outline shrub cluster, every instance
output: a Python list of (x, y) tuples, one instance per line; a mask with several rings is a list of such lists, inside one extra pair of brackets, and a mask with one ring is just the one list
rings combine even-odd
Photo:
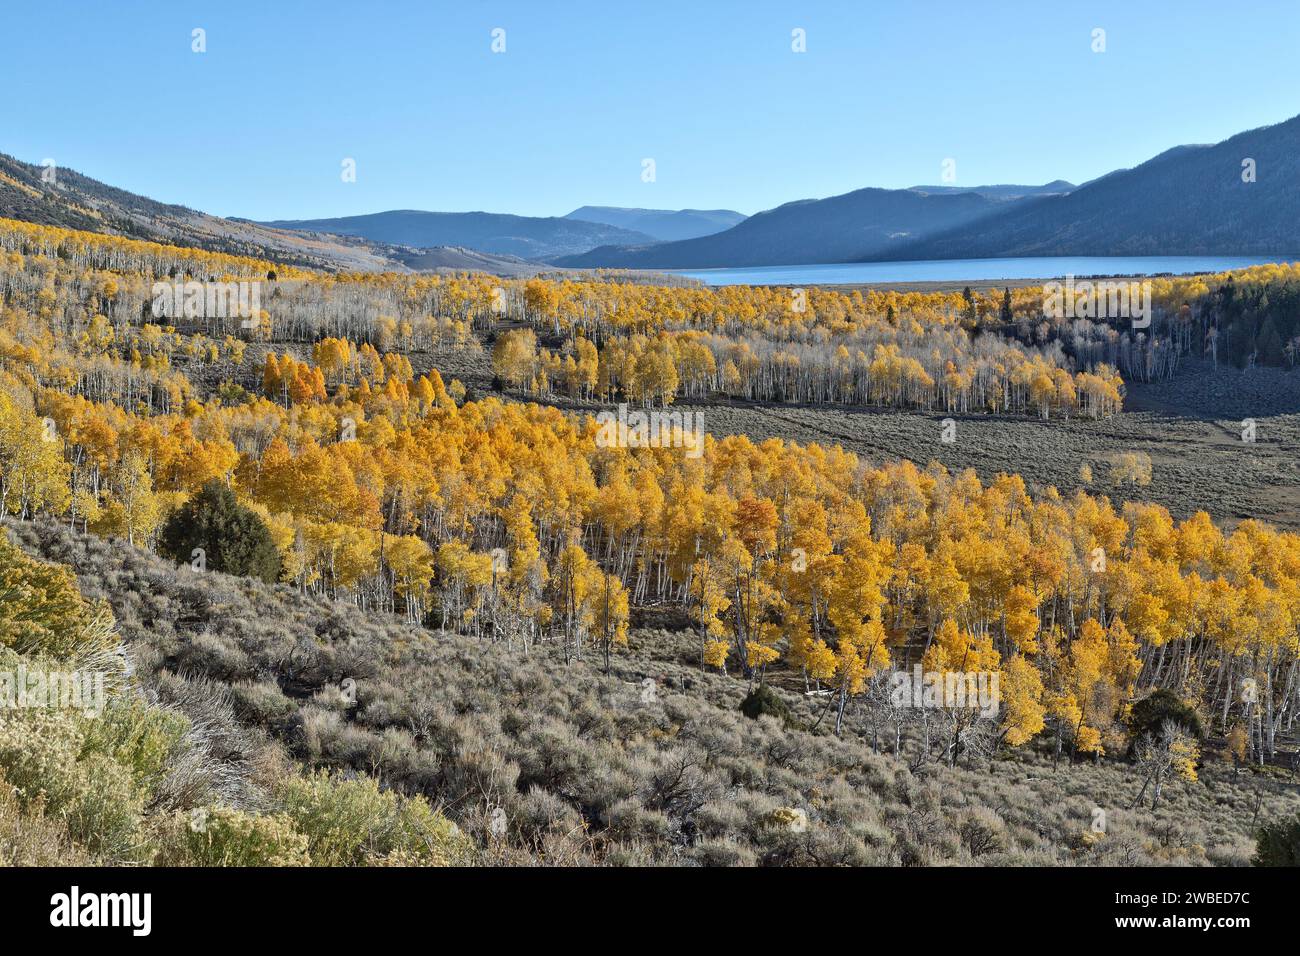
[[(0, 865), (130, 864), (276, 866), (301, 865), (455, 865), (472, 861), (470, 842), (422, 798), (381, 790), (377, 782), (360, 774), (299, 776), (292, 766), (274, 761), (276, 749), (261, 731), (241, 725), (219, 687), (201, 678), (184, 680), (159, 673), (134, 676), (106, 608), (83, 599), (71, 572), (30, 558), (0, 537), (0, 681), (6, 693), (0, 704)], [(54, 675), (79, 674), (101, 689), (75, 699), (48, 693), (37, 696), (32, 678), (39, 676), (47, 689)]]
[[(1204, 768), (1197, 783), (1173, 783), (1158, 812), (1128, 809), (1142, 782), (1121, 764), (1052, 766), (1046, 753), (918, 764), (907, 750), (876, 741), (866, 701), (849, 709), (842, 737), (832, 734), (821, 699), (768, 683), (742, 712), (744, 682), (699, 670), (691, 634), (634, 631), (629, 649), (605, 675), (602, 661), (562, 663), (542, 650), (526, 656), (499, 644), (403, 625), (399, 620), (295, 590), (217, 574), (195, 575), (141, 551), (42, 524), (16, 526), (26, 547), (74, 567), (88, 596), (110, 599), (143, 681), (164, 701), (185, 709), (224, 690), (229, 725), (214, 731), (260, 781), (265, 748), (278, 746), (315, 772), (307, 776), (272, 775), (261, 806), (270, 820), (222, 816), (202, 839), (171, 825), (184, 846), (167, 859), (199, 863), (241, 860), (309, 860), (323, 864), (447, 862), (741, 865), (1132, 864), (1246, 864), (1253, 851), (1254, 790), (1218, 764)], [(1300, 810), (1294, 791), (1267, 796), (1264, 819)], [(1104, 834), (1093, 828), (1097, 808), (1108, 811)], [(153, 765), (141, 756), (141, 776)]]

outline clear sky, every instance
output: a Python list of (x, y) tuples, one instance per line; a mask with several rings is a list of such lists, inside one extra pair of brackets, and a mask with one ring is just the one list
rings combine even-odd
[[(797, 198), (829, 196), (865, 186), (901, 187), (939, 181), (942, 161), (954, 159), (957, 184), (1083, 181), (1185, 142), (1210, 142), (1300, 113), (1300, 3), (1214, 0), (932, 0), (655, 0), (257, 1), (6, 0), (0, 15), (0, 150), (32, 163), (48, 158), (116, 186), (217, 214), (263, 219), (349, 215), (399, 208), (562, 215), (583, 204), (736, 209), (749, 214)], [(192, 29), (205, 29), (207, 52), (192, 53)], [(343, 159), (356, 159), (356, 183), (341, 181)], [(794, 29), (806, 31), (806, 53), (792, 52)], [(1105, 29), (1105, 53), (1092, 52), (1094, 28)], [(505, 30), (505, 53), (491, 51), (495, 28)], [(642, 181), (642, 160), (655, 160), (655, 182)]]

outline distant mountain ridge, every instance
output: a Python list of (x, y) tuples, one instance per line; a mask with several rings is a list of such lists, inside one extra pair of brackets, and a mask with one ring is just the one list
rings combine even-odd
[(724, 232), (689, 240), (630, 248), (602, 247), (583, 254), (558, 258), (552, 261), (565, 267), (612, 267), (658, 269), (734, 267), (853, 261), (888, 252), (918, 238), (986, 217), (1016, 201), (990, 198), (973, 189), (934, 194), (910, 189), (895, 190), (867, 188), (824, 199), (797, 200), (754, 215)]
[(568, 214), (565, 218), (605, 224), (640, 232), (660, 241), (674, 241), (700, 237), (721, 232), (736, 225), (747, 217), (733, 210), (699, 210), (693, 209), (669, 210), (600, 206), (583, 206)]
[(1300, 117), (1241, 133), (1213, 145), (1176, 146), (1133, 168), (1112, 172), (1062, 195), (1029, 198), (978, 224), (967, 223), (863, 259), (941, 259), (1031, 256), (1205, 255), (1294, 255), (1300, 252)]
[(432, 212), (416, 210), (392, 210), (373, 214), (309, 220), (281, 220), (260, 223), (276, 229), (354, 237), (389, 244), (419, 248), (458, 246), (492, 254), (540, 260), (582, 252), (603, 244), (635, 245), (653, 242), (652, 236), (615, 226), (560, 217), (532, 217), (480, 212)]
[(1216, 255), (1294, 255), (1300, 252), (1300, 116), (1277, 124), (1243, 132), (1215, 145), (1176, 145), (1132, 169), (1114, 171), (1077, 187), (1060, 180), (1040, 186), (921, 186), (906, 190), (861, 190), (826, 199), (790, 203), (752, 217), (724, 232), (703, 238), (644, 247), (603, 248), (553, 261), (570, 267), (675, 268), (717, 268), (830, 262), (1064, 256)]
[(966, 187), (951, 185), (914, 186), (909, 188), (913, 191), (931, 194), (950, 194), (966, 192), (973, 192), (994, 199), (1018, 199), (1027, 196), (1036, 196), (1067, 193), (1078, 187), (1064, 180), (1057, 180), (1040, 186), (1002, 184)]
[(512, 256), (496, 255), (457, 246), (441, 246), (420, 249), (404, 248), (398, 253), (401, 263), (412, 270), (423, 272), (485, 272), (501, 276), (528, 277), (557, 270), (544, 264)]
[(0, 153), (0, 216), (44, 225), (116, 235), (319, 268), (370, 271), (402, 267), (398, 259), (387, 251), (356, 240), (341, 241), (319, 236), (276, 231), (254, 223), (212, 216), (178, 205), (167, 204), (105, 184), (62, 166), (51, 170)]
[(359, 216), (264, 222), (214, 216), (137, 195), (60, 167), (48, 183), (43, 168), (0, 153), (0, 217), (189, 246), (332, 270), (482, 269), (512, 276), (551, 267), (663, 270), (871, 261), (1048, 256), (1218, 255), (1300, 256), (1300, 116), (1239, 134), (1217, 144), (1176, 146), (1133, 168), (1111, 172), (1077, 187), (1060, 179), (1038, 186), (1000, 184), (980, 186), (931, 185), (892, 190), (869, 187), (829, 198), (797, 200), (747, 218), (731, 210), (669, 210), (584, 206), (562, 217), (531, 217), (478, 212), (450, 213), (398, 210)]

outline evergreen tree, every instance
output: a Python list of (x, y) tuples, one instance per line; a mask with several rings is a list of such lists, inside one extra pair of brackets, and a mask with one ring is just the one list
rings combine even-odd
[(1261, 827), (1257, 835), (1257, 853), (1252, 861), (1255, 866), (1264, 867), (1294, 867), (1300, 865), (1300, 815)]
[(206, 483), (198, 493), (170, 517), (162, 532), (159, 549), (165, 556), (187, 564), (195, 559), (195, 549), (201, 549), (205, 568), (227, 573), (255, 577), (272, 584), (280, 574), (280, 558), (268, 528), (257, 513), (239, 504), (233, 492), (218, 479)]
[(1133, 706), (1128, 721), (1131, 738), (1135, 742), (1145, 735), (1156, 735), (1167, 720), (1171, 721), (1181, 728), (1198, 741), (1205, 737), (1201, 722), (1194, 709), (1170, 689), (1160, 688)]
[(1271, 317), (1265, 319), (1256, 340), (1256, 346), (1258, 350), (1258, 364), (1269, 366), (1281, 366), (1284, 362), (1285, 358), (1282, 340)]

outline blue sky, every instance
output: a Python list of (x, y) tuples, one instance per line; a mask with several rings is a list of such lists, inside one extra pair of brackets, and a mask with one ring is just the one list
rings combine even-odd
[[(1299, 113), (1300, 4), (1286, 3), (883, 0), (777, 2), (528, 0), (248, 2), (45, 0), (5, 6), (0, 42), (0, 149), (32, 163), (49, 158), (116, 186), (214, 213), (261, 219), (336, 216), (405, 208), (561, 215), (582, 204), (761, 210), (796, 198), (823, 197), (866, 186), (900, 187), (939, 181), (943, 159), (955, 159), (957, 183), (1083, 181), (1186, 142), (1210, 142)], [(191, 30), (206, 29), (207, 53), (191, 52)], [(356, 183), (341, 181), (341, 162), (349, 156), (357, 163)], [(791, 52), (791, 30), (805, 30), (807, 53)], [(505, 29), (506, 52), (492, 53), (492, 29)], [(1106, 52), (1092, 52), (1092, 30), (1106, 30)], [(655, 159), (655, 182), (641, 179), (645, 158)]]

